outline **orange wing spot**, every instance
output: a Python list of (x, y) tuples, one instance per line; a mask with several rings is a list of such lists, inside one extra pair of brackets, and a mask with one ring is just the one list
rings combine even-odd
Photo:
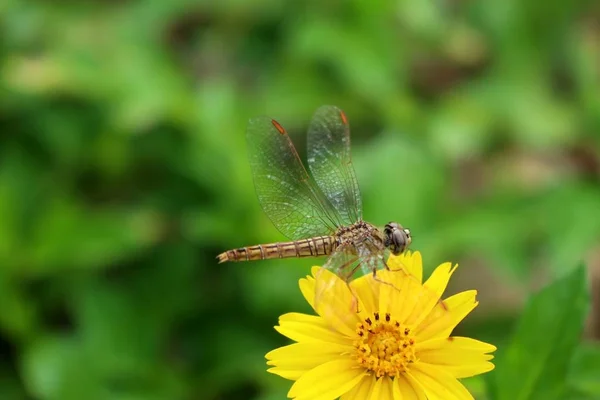
[(348, 121), (346, 116), (344, 112), (340, 110), (340, 116), (342, 120), (342, 123), (346, 125), (348, 124)]
[(284, 128), (278, 122), (274, 120), (271, 121), (273, 125), (279, 132), (279, 133), (283, 135), (287, 133), (286, 132)]

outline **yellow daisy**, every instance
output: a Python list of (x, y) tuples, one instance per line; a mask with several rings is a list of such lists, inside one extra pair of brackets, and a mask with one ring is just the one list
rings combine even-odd
[[(273, 350), (266, 355), (270, 372), (295, 381), (288, 394), (289, 398), (300, 400), (365, 400), (369, 399), (418, 400), (428, 399), (433, 400), (474, 399), (458, 379), (483, 373), (493, 369), (491, 352), (497, 350), (494, 346), (471, 338), (450, 336), (451, 332), (461, 320), (477, 306), (475, 290), (462, 292), (443, 300), (439, 300), (456, 266), (446, 263), (438, 266), (429, 279), (422, 285), (422, 259), (419, 252), (390, 257), (388, 264), (391, 270), (378, 271), (377, 276), (365, 275), (347, 284), (329, 271), (314, 266), (311, 275), (299, 281), (301, 292), (319, 316), (290, 313), (281, 316), (276, 330), (297, 343)], [(320, 287), (327, 288), (321, 292)]]

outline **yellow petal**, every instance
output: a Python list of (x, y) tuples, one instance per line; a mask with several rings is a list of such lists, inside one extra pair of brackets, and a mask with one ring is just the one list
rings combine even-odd
[(427, 400), (425, 393), (417, 382), (411, 382), (409, 377), (405, 375), (400, 375), (394, 379), (394, 385), (393, 390), (394, 396), (394, 400)]
[(282, 368), (277, 367), (273, 367), (268, 369), (267, 368), (267, 372), (275, 374), (285, 379), (292, 380), (296, 381), (295, 380), (299, 379), (302, 375), (306, 373), (306, 370), (290, 370)]
[(413, 311), (423, 296), (423, 288), (414, 276), (408, 274), (403, 270), (395, 270), (393, 271), (381, 271), (378, 274), (379, 278), (383, 283), (380, 284), (379, 309), (380, 314), (391, 313), (394, 319), (400, 322), (404, 322)]
[(291, 321), (292, 322), (303, 322), (317, 324), (324, 324), (323, 320), (317, 316), (301, 313), (291, 312), (282, 315), (278, 318), (280, 322), (284, 321), (285, 322)]
[(311, 343), (297, 343), (289, 345), (273, 350), (266, 354), (265, 358), (268, 360), (268, 364), (274, 366), (288, 370), (301, 370), (308, 371), (319, 365), (323, 364), (335, 359), (346, 358), (342, 356), (348, 353), (354, 349), (350, 346), (331, 343), (322, 343), (315, 342)]
[(315, 281), (313, 277), (308, 276), (299, 280), (299, 285), (301, 292), (310, 306), (314, 309), (315, 284)]
[(326, 320), (328, 324), (339, 332), (350, 337), (354, 337), (355, 333), (356, 327), (360, 320), (357, 310), (365, 309), (358, 297), (350, 291), (349, 285), (327, 269), (321, 268), (317, 273), (315, 280), (315, 296), (314, 307), (317, 313)]
[(453, 310), (458, 308), (464, 305), (464, 304), (476, 302), (476, 298), (477, 292), (476, 290), (470, 290), (461, 292), (450, 297), (444, 300), (444, 302), (448, 309)]
[(361, 313), (361, 317), (365, 318), (371, 315), (375, 312), (379, 310), (378, 298), (379, 298), (380, 283), (374, 280), (372, 274), (366, 274), (352, 281), (350, 285), (355, 294), (359, 297), (364, 308)]
[(422, 343), (418, 343), (415, 347), (418, 358), (420, 362), (436, 366), (442, 368), (456, 378), (461, 378), (468, 377), (484, 373), (494, 369), (494, 365), (488, 361), (494, 358), (491, 354), (485, 354), (496, 350), (495, 346), (474, 339), (458, 337), (452, 337), (447, 339), (435, 339)]
[(345, 394), (341, 396), (340, 400), (363, 400), (368, 399), (369, 394), (370, 394), (375, 383), (375, 378), (366, 374), (363, 378), (355, 387)]
[(454, 337), (436, 339), (420, 342), (415, 345), (415, 350), (424, 352), (425, 351), (449, 349), (464, 351), (474, 351), (482, 353), (489, 353), (497, 350), (496, 346), (474, 339), (465, 337), (453, 336)]
[(320, 365), (301, 376), (292, 386), (287, 396), (299, 400), (333, 400), (346, 393), (359, 383), (366, 374), (366, 372), (363, 368), (357, 367), (356, 361), (347, 358), (328, 362)]
[[(332, 360), (340, 357), (339, 354), (329, 354), (322, 352), (315, 354), (308, 353), (304, 355), (293, 354), (288, 356), (289, 353), (298, 353), (292, 349), (287, 349), (287, 347), (293, 346), (299, 343), (293, 345), (287, 346), (276, 349), (268, 353), (265, 357), (268, 365), (274, 366), (266, 371), (280, 376), (286, 379), (297, 380), (308, 371), (319, 365), (324, 364)], [(321, 344), (321, 348), (325, 347)], [(289, 358), (281, 358), (283, 357), (291, 357)]]
[(448, 282), (456, 267), (453, 268), (451, 263), (448, 262), (441, 265), (436, 268), (429, 278), (423, 285), (423, 293), (412, 313), (407, 317), (405, 322), (409, 325), (418, 325), (426, 318), (436, 305), (440, 304), (440, 299), (447, 286)]
[(449, 261), (438, 266), (424, 284), (426, 286), (433, 290), (441, 296), (446, 288), (451, 276), (458, 266), (456, 265), (452, 266), (452, 265)]
[[(416, 285), (410, 285), (410, 280), (395, 279), (390, 278), (391, 272), (385, 271), (379, 271), (376, 278), (380, 280), (378, 312), (383, 315), (389, 313), (393, 315), (394, 319), (399, 321), (403, 321), (404, 314), (408, 314), (414, 305), (413, 299), (415, 298), (414, 294), (416, 289)], [(397, 272), (406, 275), (402, 270)]]
[(418, 342), (415, 346), (416, 354), (419, 360), (430, 364), (434, 364), (442, 366), (451, 366), (465, 364), (476, 364), (491, 360), (493, 356), (485, 353), (492, 352), (496, 350), (495, 346), (471, 338), (459, 337), (450, 337), (448, 338), (435, 339), (422, 342)]
[(488, 361), (486, 361), (481, 363), (447, 366), (444, 367), (445, 370), (456, 378), (465, 378), (470, 377), (488, 372), (495, 368), (494, 364)]
[(436, 304), (433, 310), (428, 314), (427, 318), (418, 325), (416, 332), (419, 341), (424, 341), (436, 338), (447, 338), (458, 323), (476, 307), (478, 303), (475, 298), (478, 291), (472, 290), (457, 294)]
[(412, 253), (411, 261), (408, 266), (409, 270), (407, 272), (416, 277), (419, 283), (423, 282), (422, 281), (423, 270), (422, 265), (422, 257), (420, 251), (416, 251)]
[(421, 363), (416, 363), (411, 366), (410, 375), (421, 384), (429, 400), (473, 400), (472, 396), (464, 386), (454, 377), (449, 373), (441, 369)]
[(342, 279), (335, 274), (329, 270), (325, 268), (321, 268), (317, 269), (313, 267), (312, 272), (315, 282), (315, 302), (319, 301), (321, 296), (325, 294), (329, 290), (336, 285), (340, 283), (345, 283)]
[(377, 380), (371, 393), (370, 400), (393, 400), (393, 384), (391, 379), (387, 376), (383, 376)]
[(313, 278), (315, 277), (317, 273), (322, 267), (318, 266), (315, 266), (311, 267), (311, 274)]
[[(354, 336), (356, 325), (359, 320), (356, 311), (360, 306), (361, 302), (357, 302), (357, 297), (351, 294), (346, 283), (342, 281), (329, 271), (321, 268), (317, 271), (325, 271), (318, 277), (322, 280), (317, 284), (315, 278), (310, 277), (304, 278), (299, 280), (299, 286), (302, 293), (307, 301), (319, 315), (325, 319), (328, 326), (341, 334), (348, 336)], [(320, 293), (315, 301), (317, 285), (320, 285)], [(323, 290), (323, 285), (332, 285), (327, 290)]]
[(330, 325), (321, 317), (297, 313), (288, 313), (281, 316), (279, 319), (280, 326), (275, 326), (276, 330), (283, 335), (297, 342), (314, 342), (347, 343), (351, 343), (351, 340), (330, 327)]
[(488, 361), (494, 358), (494, 356), (489, 354), (484, 354), (479, 352), (459, 351), (448, 351), (434, 351), (419, 353), (418, 357), (420, 361), (440, 366), (457, 365), (464, 363), (469, 364)]
[(372, 386), (370, 393), (368, 393), (368, 397), (365, 398), (365, 400), (378, 400), (381, 394), (381, 389), (382, 383), (380, 378), (375, 378), (375, 382)]
[(409, 274), (415, 277), (420, 284), (422, 281), (422, 273), (423, 275), (422, 260), (421, 253), (417, 251), (413, 252), (407, 251), (398, 256), (390, 255), (390, 256), (387, 262), (388, 267), (392, 270), (402, 269)]

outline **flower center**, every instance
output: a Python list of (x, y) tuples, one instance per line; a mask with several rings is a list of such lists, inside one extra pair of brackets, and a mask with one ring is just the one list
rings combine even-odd
[(372, 318), (366, 318), (363, 323), (358, 323), (356, 331), (358, 338), (354, 342), (357, 360), (359, 364), (370, 371), (374, 372), (377, 378), (387, 375), (393, 378), (408, 370), (408, 365), (417, 361), (414, 349), (415, 340), (410, 328), (403, 326), (396, 320), (392, 320), (390, 314), (386, 314), (382, 319), (377, 311)]

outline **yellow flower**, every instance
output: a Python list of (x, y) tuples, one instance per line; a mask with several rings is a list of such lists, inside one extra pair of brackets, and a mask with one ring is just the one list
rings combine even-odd
[(493, 369), (490, 352), (497, 350), (494, 346), (471, 338), (450, 336), (451, 332), (461, 320), (477, 306), (475, 290), (460, 293), (443, 300), (439, 300), (456, 266), (446, 263), (440, 265), (426, 282), (422, 284), (422, 260), (419, 251), (391, 257), (387, 263), (391, 270), (378, 271), (377, 276), (366, 275), (347, 284), (332, 273), (318, 267), (313, 268), (312, 275), (300, 280), (300, 290), (319, 316), (290, 313), (281, 316), (276, 330), (297, 343), (273, 350), (266, 355), (270, 372), (294, 381), (287, 397), (299, 400), (331, 400), (339, 397), (343, 400), (417, 400), (428, 399), (433, 400), (474, 399), (458, 379), (483, 373)]

